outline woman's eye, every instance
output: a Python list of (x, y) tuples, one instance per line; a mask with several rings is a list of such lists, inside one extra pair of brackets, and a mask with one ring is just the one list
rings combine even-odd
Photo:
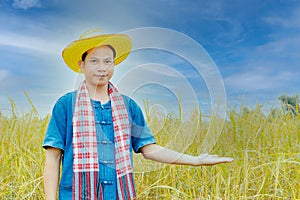
[(111, 60), (108, 60), (104, 62), (109, 65), (110, 64), (113, 62)]
[(97, 60), (95, 59), (93, 59), (89, 61), (93, 64), (97, 64)]

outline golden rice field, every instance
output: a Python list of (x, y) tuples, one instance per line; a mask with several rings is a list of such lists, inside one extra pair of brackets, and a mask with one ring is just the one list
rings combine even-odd
[[(216, 144), (210, 153), (231, 157), (235, 159), (234, 163), (218, 165), (210, 167), (197, 167), (159, 164), (141, 159), (141, 155), (135, 157), (135, 180), (139, 199), (300, 199), (300, 115), (293, 117), (289, 114), (282, 111), (274, 109), (270, 112), (262, 111), (262, 107), (257, 104), (256, 108), (249, 109), (243, 106), (236, 108), (230, 108), (227, 112), (228, 116), (221, 134)], [(12, 101), (11, 116), (0, 115), (0, 161), (1, 165), (0, 180), (0, 199), (44, 199), (43, 188), (43, 178), (44, 152), (41, 146), (50, 115), (44, 118), (39, 117), (37, 110), (33, 107), (32, 111), (20, 114), (16, 114), (14, 102)], [(196, 155), (200, 153), (203, 139), (208, 129), (208, 123), (201, 114), (193, 113), (188, 121), (184, 122), (169, 115), (165, 120), (162, 129), (155, 127), (160, 125), (156, 119), (151, 119), (150, 128), (155, 131), (158, 143), (191, 154)], [(216, 127), (221, 125), (215, 120), (211, 125)]]

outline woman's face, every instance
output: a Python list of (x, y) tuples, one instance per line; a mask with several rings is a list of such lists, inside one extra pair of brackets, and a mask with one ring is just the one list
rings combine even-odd
[(100, 46), (88, 51), (88, 53), (84, 61), (81, 62), (80, 67), (81, 65), (81, 70), (85, 75), (86, 80), (87, 84), (91, 86), (96, 88), (98, 87), (107, 86), (108, 82), (111, 78), (114, 72), (114, 57), (113, 52), (111, 48), (107, 46)]

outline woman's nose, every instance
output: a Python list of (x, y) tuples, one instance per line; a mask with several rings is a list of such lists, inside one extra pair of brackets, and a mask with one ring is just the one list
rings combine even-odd
[(106, 71), (108, 67), (106, 64), (101, 62), (98, 66), (97, 70), (100, 71)]

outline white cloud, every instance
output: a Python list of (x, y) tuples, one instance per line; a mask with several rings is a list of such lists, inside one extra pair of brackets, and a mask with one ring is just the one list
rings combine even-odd
[(9, 75), (10, 74), (8, 70), (2, 70), (1, 68), (0, 73), (0, 82), (3, 82)]
[(278, 58), (286, 57), (290, 60), (293, 59), (298, 60), (299, 55), (300, 51), (299, 52), (300, 39), (298, 35), (291, 35), (287, 36), (285, 35), (283, 36), (278, 36), (268, 43), (267, 43), (263, 45), (257, 46), (256, 50), (257, 55), (262, 56), (269, 56), (271, 55)]
[(0, 45), (4, 45), (13, 47), (26, 49), (43, 52), (47, 53), (56, 54), (60, 53), (62, 46), (59, 44), (55, 42), (47, 40), (47, 38), (40, 38), (31, 36), (27, 36), (20, 33), (4, 32), (0, 32)]
[(235, 89), (241, 91), (254, 92), (252, 91), (269, 90), (267, 91), (274, 90), (278, 90), (285, 87), (284, 86), (285, 84), (291, 80), (295, 78), (295, 75), (290, 72), (285, 72), (279, 73), (275, 75), (262, 70), (256, 69), (250, 72), (242, 72), (231, 75), (224, 79), (225, 83), (225, 85), (232, 89)]
[(32, 8), (38, 8), (42, 7), (42, 5), (40, 1), (41, 0), (13, 0), (13, 7), (26, 10)]
[(18, 88), (13, 88), (18, 84), (16, 83), (22, 79), (22, 77), (18, 77), (15, 75), (10, 71), (6, 69), (0, 69), (0, 82), (3, 84), (0, 84), (0, 88), (2, 92), (7, 92), (11, 90), (17, 91), (16, 90), (20, 89)]
[(267, 24), (284, 27), (285, 28), (299, 28), (300, 26), (300, 7), (297, 7), (288, 14), (290, 15), (286, 17), (278, 16), (279, 15), (273, 16), (269, 16), (264, 18), (264, 20)]

